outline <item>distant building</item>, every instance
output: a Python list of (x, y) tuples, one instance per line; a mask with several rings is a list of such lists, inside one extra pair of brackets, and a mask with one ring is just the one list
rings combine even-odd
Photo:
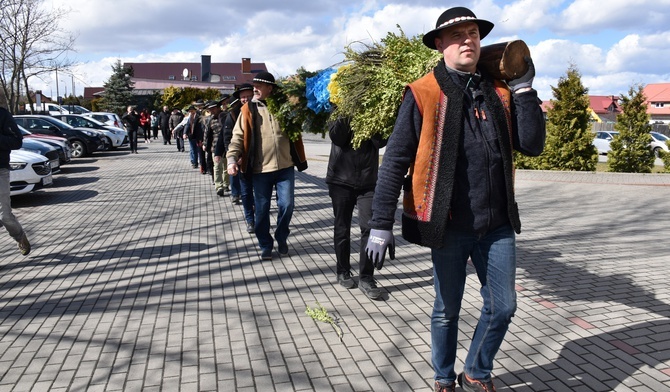
[[(242, 58), (241, 63), (211, 63), (211, 55), (201, 55), (201, 63), (124, 63), (124, 67), (132, 67), (134, 75), (131, 79), (133, 83), (135, 95), (149, 95), (155, 92), (161, 92), (164, 88), (172, 86), (177, 87), (189, 87), (205, 89), (210, 88), (215, 88), (222, 94), (231, 94), (241, 84), (251, 82), (256, 73), (267, 70), (265, 63), (252, 63), (250, 58)], [(84, 99), (91, 99), (104, 94), (104, 87), (85, 87), (84, 92)]]
[(650, 122), (653, 124), (662, 123), (670, 126), (670, 83), (659, 83), (657, 84), (649, 84), (645, 86), (643, 92), (646, 98), (648, 106), (647, 112), (650, 116)]
[[(621, 109), (619, 103), (619, 97), (611, 95), (609, 96), (599, 96), (591, 95), (589, 98), (589, 114), (590, 112), (592, 122), (603, 123), (612, 123), (616, 122), (616, 115), (621, 113)], [(546, 113), (548, 109), (552, 108), (552, 103), (548, 99), (547, 101), (543, 101), (541, 106), (546, 120)]]

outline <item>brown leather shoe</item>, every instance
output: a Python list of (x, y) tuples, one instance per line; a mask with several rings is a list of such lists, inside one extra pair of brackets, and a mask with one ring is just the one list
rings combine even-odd
[(25, 233), (25, 231), (22, 235), (22, 236), (18, 242), (18, 247), (21, 253), (21, 254), (25, 256), (29, 254), (31, 250), (31, 246), (29, 241)]

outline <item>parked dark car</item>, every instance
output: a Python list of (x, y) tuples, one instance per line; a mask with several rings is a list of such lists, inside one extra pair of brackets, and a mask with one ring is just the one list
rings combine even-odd
[(70, 162), (71, 160), (71, 152), (72, 148), (70, 143), (68, 139), (64, 137), (53, 136), (49, 135), (38, 134), (34, 134), (26, 130), (22, 126), (17, 125), (21, 132), (25, 141), (27, 139), (40, 141), (50, 145), (58, 149), (59, 158), (59, 162), (61, 166)]
[(60, 173), (60, 168), (59, 155), (56, 148), (46, 143), (36, 140), (37, 139), (24, 138), (22, 141), (22, 145), (21, 150), (37, 153), (44, 156), (49, 159), (51, 168), (53, 174)]
[(98, 150), (105, 150), (106, 146), (105, 142), (98, 132), (87, 128), (75, 128), (53, 117), (44, 115), (16, 115), (14, 118), (17, 124), (21, 125), (29, 131), (35, 133), (65, 137), (69, 140), (72, 146), (72, 157), (77, 158), (87, 156)]
[(129, 141), (127, 137), (127, 132), (123, 129), (107, 125), (91, 117), (74, 114), (61, 114), (52, 116), (74, 127), (83, 127), (93, 129), (99, 132), (101, 132), (107, 143), (110, 149), (115, 149), (124, 145), (128, 145)]

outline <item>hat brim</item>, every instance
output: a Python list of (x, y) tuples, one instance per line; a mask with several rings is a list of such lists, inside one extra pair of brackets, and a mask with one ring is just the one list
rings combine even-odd
[(232, 97), (236, 99), (237, 99), (241, 98), (239, 96), (242, 91), (253, 91), (253, 87), (248, 87), (250, 88), (245, 87), (240, 89), (239, 89), (233, 92)]
[(494, 26), (494, 24), (488, 21), (480, 19), (471, 19), (457, 22), (447, 25), (436, 28), (430, 31), (423, 36), (422, 40), (424, 44), (431, 49), (437, 50), (435, 43), (435, 38), (439, 35), (440, 31), (460, 24), (467, 23), (473, 23), (477, 24), (479, 29), (480, 39), (484, 38), (490, 33)]

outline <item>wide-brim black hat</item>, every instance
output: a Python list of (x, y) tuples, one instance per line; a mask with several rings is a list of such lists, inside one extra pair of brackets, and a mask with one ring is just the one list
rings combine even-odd
[(210, 100), (204, 103), (204, 109), (209, 109), (214, 108), (220, 106), (221, 102), (222, 101), (214, 100)]
[(482, 19), (478, 19), (472, 11), (464, 7), (453, 7), (443, 12), (437, 20), (435, 29), (432, 30), (423, 36), (423, 43), (428, 47), (432, 49), (436, 49), (434, 41), (440, 31), (446, 28), (469, 22), (476, 23), (479, 28), (480, 39), (482, 39), (488, 35), (495, 25), (488, 21)]
[(275, 86), (276, 86), (275, 80), (274, 76), (270, 73), (265, 71), (260, 71), (262, 72), (257, 73), (253, 79), (253, 82), (259, 82), (269, 84)]
[(234, 91), (233, 96), (234, 98), (239, 99), (240, 92), (247, 90), (249, 90), (253, 91), (253, 85), (248, 83), (244, 83), (240, 85), (236, 91)]

